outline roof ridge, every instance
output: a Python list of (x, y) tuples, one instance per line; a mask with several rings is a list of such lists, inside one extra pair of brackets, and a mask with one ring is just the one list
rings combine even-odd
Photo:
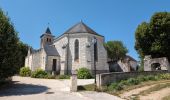
[(89, 33), (93, 34), (98, 35), (95, 31), (88, 26), (82, 21), (78, 22), (78, 23), (74, 25), (65, 32), (64, 34), (68, 34), (77, 33)]

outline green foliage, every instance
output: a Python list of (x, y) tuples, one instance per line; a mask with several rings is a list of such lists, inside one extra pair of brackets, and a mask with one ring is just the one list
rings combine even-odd
[(89, 70), (90, 69), (84, 68), (80, 68), (79, 70), (78, 68), (78, 72), (77, 75), (78, 73), (78, 78), (81, 79), (88, 79), (92, 78), (92, 76)]
[(0, 79), (3, 79), (11, 76), (15, 74), (16, 72), (16, 70), (18, 66), (16, 64), (18, 61), (18, 45), (19, 39), (17, 33), (14, 28), (13, 24), (11, 23), (9, 18), (5, 15), (1, 9), (0, 10)]
[(124, 88), (124, 84), (120, 82), (121, 83), (111, 83), (113, 84), (109, 85), (108, 90), (110, 91), (114, 90), (117, 91), (125, 89)]
[(170, 75), (168, 72), (167, 74), (163, 74), (153, 75), (148, 75), (146, 76), (142, 75), (135, 78), (130, 78), (126, 80), (121, 80), (120, 82), (116, 82), (111, 84), (107, 87), (107, 90), (112, 91), (117, 91), (122, 90), (128, 86), (135, 85), (137, 85), (143, 82), (150, 81), (165, 80), (169, 80), (170, 79)]
[(143, 59), (145, 55), (151, 55), (153, 57), (168, 57), (168, 58), (170, 62), (170, 45), (169, 47), (170, 39), (170, 13), (168, 12), (159, 12), (157, 13), (156, 13), (151, 17), (150, 22), (142, 22), (137, 28), (135, 34), (135, 48), (139, 54), (141, 58), (142, 59)]
[(104, 44), (107, 51), (108, 57), (113, 61), (117, 61), (125, 56), (128, 51), (126, 47), (125, 47), (121, 41), (109, 41), (105, 44)]
[(25, 58), (27, 55), (28, 49), (28, 45), (23, 43), (23, 42), (20, 41), (18, 44), (18, 60), (17, 58), (18, 62), (15, 64), (18, 66), (16, 70), (17, 70), (17, 74), (18, 73), (20, 68), (25, 65)]
[(169, 80), (170, 78), (170, 74), (166, 73), (168, 74), (160, 74), (159, 77), (161, 79)]
[(20, 73), (19, 71), (20, 76), (27, 77), (31, 75), (31, 69), (30, 71), (29, 67), (24, 67), (20, 68)]
[(68, 75), (59, 75), (58, 78), (61, 79), (70, 79), (70, 76)]
[(25, 48), (25, 44), (20, 44), (23, 43), (19, 41), (18, 34), (15, 30), (15, 29), (9, 18), (5, 15), (1, 9), (0, 10), (0, 79), (4, 79), (13, 75), (19, 72), (19, 69), (24, 65), (25, 55), (26, 57), (25, 51), (28, 51)]
[(127, 80), (127, 83), (131, 85), (138, 85), (140, 82), (141, 81), (137, 78), (131, 78)]
[(41, 69), (37, 69), (31, 73), (31, 77), (34, 78), (48, 78), (48, 73)]

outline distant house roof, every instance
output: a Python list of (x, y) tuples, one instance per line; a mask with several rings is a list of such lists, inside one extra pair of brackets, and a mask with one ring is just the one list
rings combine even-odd
[(52, 45), (45, 45), (44, 48), (45, 51), (48, 56), (60, 56), (58, 52), (54, 46)]
[[(137, 62), (135, 59), (128, 55), (127, 55), (121, 60), (125, 60), (123, 61), (128, 60), (132, 61)], [(112, 59), (108, 58), (108, 62), (111, 62), (111, 60)]]
[[(81, 21), (82, 22), (80, 22), (76, 24), (65, 32), (64, 34), (68, 34), (81, 33), (88, 33), (96, 35), (99, 35), (98, 33), (97, 33), (85, 24)], [(100, 35), (100, 36), (101, 36), (102, 35)]]
[(135, 59), (128, 55), (126, 55), (124, 59), (129, 59), (129, 60), (137, 62)]

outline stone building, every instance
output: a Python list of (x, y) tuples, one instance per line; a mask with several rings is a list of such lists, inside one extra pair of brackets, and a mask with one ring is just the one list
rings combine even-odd
[(108, 59), (109, 67), (111, 72), (126, 72), (137, 71), (138, 67), (138, 63), (135, 59), (128, 55), (125, 56), (125, 57), (120, 60), (119, 59), (116, 63), (115, 61), (114, 63), (109, 60)]
[(165, 57), (156, 58), (152, 58), (152, 56), (150, 55), (146, 55), (144, 59), (144, 71), (149, 71), (162, 70), (166, 70), (170, 71), (170, 65), (168, 59)]
[(107, 62), (107, 53), (103, 45), (104, 41), (104, 36), (100, 35), (94, 31), (82, 22), (79, 22), (68, 30), (58, 37), (55, 38), (48, 27), (45, 33), (40, 36), (41, 39), (40, 48), (41, 49), (35, 50), (31, 48), (28, 50), (28, 54), (25, 60), (25, 66), (29, 66), (31, 70), (36, 70), (34, 69), (40, 68), (46, 71), (58, 73), (63, 74), (70, 74), (71, 72), (76, 70), (82, 67), (85, 67), (89, 69), (93, 74), (94, 70), (96, 64), (96, 67), (97, 73), (106, 72), (110, 71)]

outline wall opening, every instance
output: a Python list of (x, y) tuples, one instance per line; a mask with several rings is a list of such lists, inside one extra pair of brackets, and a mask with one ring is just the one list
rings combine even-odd
[(159, 63), (154, 63), (152, 64), (151, 65), (151, 69), (154, 70), (161, 70), (161, 64)]

